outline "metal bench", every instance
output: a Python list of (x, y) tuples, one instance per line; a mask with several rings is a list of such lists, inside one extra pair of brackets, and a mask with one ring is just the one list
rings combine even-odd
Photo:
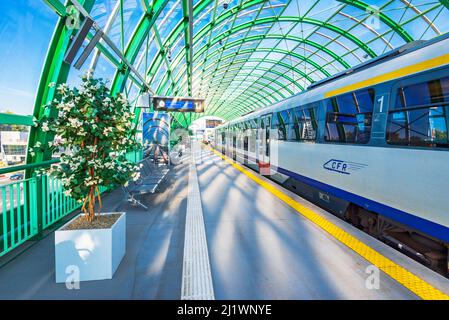
[(134, 205), (138, 205), (148, 210), (148, 207), (144, 205), (141, 201), (135, 197), (146, 194), (153, 194), (157, 192), (158, 188), (167, 175), (170, 169), (161, 169), (156, 166), (148, 159), (144, 159), (138, 164), (142, 164), (142, 167), (140, 171), (141, 175), (140, 179), (136, 181), (132, 181), (126, 186), (122, 186), (122, 189), (127, 197), (127, 201)]

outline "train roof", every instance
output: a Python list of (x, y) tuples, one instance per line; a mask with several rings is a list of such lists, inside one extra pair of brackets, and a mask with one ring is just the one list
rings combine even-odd
[[(278, 111), (292, 107), (292, 104), (307, 104), (326, 90), (332, 88), (333, 85), (350, 77), (358, 77), (363, 71), (374, 70), (374, 68), (384, 64), (389, 64), (390, 69), (397, 69), (397, 65), (391, 65), (395, 60), (408, 55), (414, 53), (419, 55), (420, 50), (426, 48), (433, 47), (433, 55), (442, 50), (437, 44), (449, 39), (449, 33), (430, 40), (425, 40), (413, 41), (375, 58), (369, 60), (354, 67), (322, 80), (316, 82), (310, 85), (307, 90), (296, 94), (286, 99), (280, 101), (272, 105), (257, 109), (250, 112), (237, 119), (232, 120), (216, 128), (217, 129), (255, 117), (262, 115), (269, 109), (272, 111)], [(449, 41), (446, 41), (448, 47), (449, 49)]]

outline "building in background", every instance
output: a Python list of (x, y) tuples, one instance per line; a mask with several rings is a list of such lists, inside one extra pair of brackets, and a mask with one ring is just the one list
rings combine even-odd
[(190, 128), (193, 131), (193, 135), (196, 139), (201, 140), (204, 142), (209, 143), (213, 134), (214, 130), (214, 128), (224, 123), (224, 121), (220, 118), (211, 116), (207, 116), (199, 119), (193, 122)]
[(24, 163), (26, 160), (27, 149), (28, 137), (29, 133), (22, 131), (0, 131), (0, 160), (7, 163), (8, 165), (12, 165)]

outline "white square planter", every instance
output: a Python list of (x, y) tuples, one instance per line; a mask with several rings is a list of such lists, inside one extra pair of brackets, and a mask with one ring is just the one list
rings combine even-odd
[[(125, 254), (126, 246), (126, 213), (123, 212), (121, 216), (110, 229), (63, 230), (72, 220), (55, 232), (55, 270), (57, 283), (64, 283), (70, 276), (72, 281), (79, 273), (79, 281), (85, 281), (111, 279), (118, 267)], [(104, 213), (103, 215), (114, 214), (112, 213)]]

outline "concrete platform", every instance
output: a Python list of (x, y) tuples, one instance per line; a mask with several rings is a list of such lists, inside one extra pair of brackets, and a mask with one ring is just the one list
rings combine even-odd
[[(419, 299), (417, 296), (384, 273), (380, 272), (379, 289), (368, 289), (366, 284), (371, 264), (359, 255), (313, 224), (259, 185), (213, 154), (209, 152), (203, 158), (203, 163), (197, 166), (208, 242), (215, 293), (217, 299)], [(369, 246), (447, 294), (449, 290), (449, 280), (432, 271), (318, 207), (284, 189), (285, 193), (307, 207), (313, 210)], [(271, 184), (279, 186), (267, 179), (262, 179)]]
[(84, 282), (80, 283), (80, 290), (67, 290), (65, 284), (56, 284), (54, 268), (54, 233), (50, 233), (47, 237), (31, 246), (20, 255), (0, 269), (0, 299), (122, 299), (180, 299), (182, 266), (184, 233), (188, 176), (188, 166), (180, 165), (173, 169), (161, 187), (161, 193), (147, 196), (142, 200), (151, 207), (147, 212), (140, 207), (133, 207), (122, 201), (124, 197), (121, 190), (117, 190), (104, 197), (104, 210), (127, 211), (127, 250), (125, 256), (112, 280)]
[[(208, 150), (203, 150), (196, 167), (214, 295), (216, 299), (420, 299), (414, 293), (381, 271), (378, 289), (370, 289), (367, 285), (369, 262), (299, 214), (264, 188)], [(53, 234), (30, 246), (21, 254), (0, 269), (0, 299), (180, 299), (183, 279), (184, 244), (188, 190), (189, 165), (183, 163), (173, 168), (164, 184), (160, 193), (143, 198), (143, 202), (151, 208), (147, 211), (122, 202), (123, 195), (119, 189), (104, 197), (105, 209), (127, 211), (127, 252), (113, 280), (82, 282), (80, 290), (67, 290), (64, 284), (55, 284)], [(288, 191), (283, 191), (288, 195), (380, 253), (445, 293), (449, 293), (449, 280), (439, 275), (350, 225)], [(269, 184), (278, 185), (263, 178)]]

